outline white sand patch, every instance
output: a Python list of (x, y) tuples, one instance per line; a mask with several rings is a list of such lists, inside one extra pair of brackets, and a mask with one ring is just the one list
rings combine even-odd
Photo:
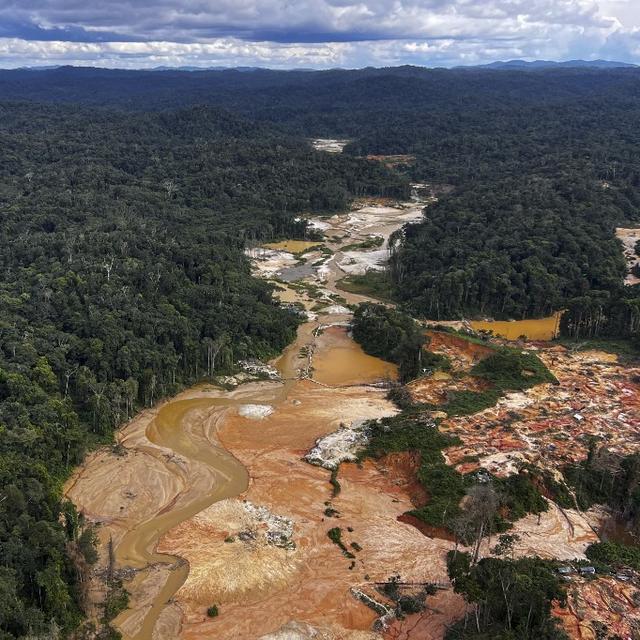
[(347, 308), (341, 305), (330, 305), (320, 310), (320, 314), (335, 315), (348, 315), (352, 312)]
[(360, 208), (356, 211), (359, 216), (372, 217), (383, 217), (394, 216), (400, 213), (402, 209), (398, 207), (394, 207), (381, 205), (371, 205)]
[(267, 417), (273, 413), (274, 409), (271, 405), (251, 404), (243, 404), (238, 409), (238, 414), (243, 417), (260, 420)]
[(499, 400), (498, 404), (502, 407), (514, 410), (523, 409), (531, 405), (535, 402), (535, 398), (523, 392), (519, 392), (515, 392), (509, 393)]
[(346, 139), (320, 139), (322, 138), (312, 140), (311, 143), (314, 149), (331, 153), (341, 153), (350, 140)]
[(343, 425), (338, 431), (329, 434), (317, 440), (314, 447), (303, 457), (307, 462), (331, 470), (336, 469), (341, 462), (355, 462), (358, 455), (368, 443), (368, 434), (365, 428), (366, 420), (356, 420), (348, 427)]
[(316, 271), (316, 276), (319, 282), (326, 282), (331, 272), (329, 265), (325, 261)]
[(252, 261), (253, 266), (260, 276), (268, 278), (274, 277), (282, 270), (286, 268), (295, 266), (298, 262), (294, 255), (286, 251), (270, 249), (258, 247), (245, 249), (245, 253)]
[(500, 477), (504, 477), (518, 473), (523, 464), (529, 461), (525, 455), (521, 452), (504, 453), (500, 452), (481, 458), (479, 465), (490, 473)]
[(333, 226), (328, 222), (316, 219), (308, 219), (308, 226), (313, 229), (321, 231), (325, 231)]
[(344, 259), (337, 264), (345, 272), (350, 275), (363, 275), (368, 271), (372, 270), (377, 271), (383, 270), (388, 260), (389, 255), (386, 249), (377, 250), (368, 252), (356, 251), (348, 251), (344, 253)]

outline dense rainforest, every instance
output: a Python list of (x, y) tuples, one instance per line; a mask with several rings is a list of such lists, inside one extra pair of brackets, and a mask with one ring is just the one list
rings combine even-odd
[(281, 72), (257, 69), (191, 72), (156, 71), (140, 72), (63, 68), (47, 71), (0, 71), (0, 91), (10, 99), (107, 104), (134, 111), (204, 103), (229, 108), (262, 123), (270, 123), (284, 133), (309, 136), (345, 137), (351, 140), (344, 153), (354, 156), (372, 154), (410, 154), (401, 171), (413, 179), (439, 188), (440, 201), (429, 209), (424, 223), (409, 227), (403, 242), (396, 244), (390, 271), (391, 295), (417, 313), (433, 318), (488, 316), (503, 318), (536, 317), (567, 308), (561, 330), (569, 337), (636, 336), (640, 328), (639, 288), (622, 288), (626, 267), (614, 231), (616, 226), (640, 224), (640, 163), (636, 152), (640, 136), (640, 69), (563, 69), (530, 71), (471, 69), (448, 70), (413, 68)]
[(194, 381), (232, 369), (239, 358), (272, 356), (291, 340), (298, 322), (295, 315), (273, 303), (271, 286), (251, 277), (245, 244), (283, 236), (303, 236), (307, 231), (298, 216), (301, 212), (343, 210), (351, 197), (366, 194), (406, 197), (407, 184), (378, 163), (315, 152), (305, 143), (215, 108), (205, 107), (166, 112), (129, 114), (81, 107), (2, 103), (0, 114), (0, 415), (0, 639), (69, 631), (80, 621), (81, 581), (94, 553), (90, 536), (72, 506), (61, 501), (61, 484), (90, 447), (111, 440), (112, 430), (138, 410)]

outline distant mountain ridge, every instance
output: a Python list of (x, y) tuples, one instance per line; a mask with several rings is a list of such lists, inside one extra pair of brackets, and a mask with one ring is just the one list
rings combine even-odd
[[(250, 66), (211, 66), (207, 67), (195, 66), (159, 66), (151, 68), (128, 69), (120, 68), (78, 67), (70, 65), (47, 65), (45, 66), (28, 66), (16, 68), (12, 71), (39, 71), (87, 69), (98, 71), (142, 72), (162, 71), (167, 72), (196, 72), (227, 71), (250, 72), (260, 71), (275, 72), (297, 72), (348, 71), (355, 72), (369, 70), (381, 70), (374, 67), (368, 67), (364, 69), (348, 69), (339, 67), (332, 69), (322, 70), (310, 68), (296, 68), (277, 70), (266, 67)], [(521, 59), (514, 59), (505, 61), (495, 61), (490, 63), (478, 65), (459, 65), (451, 69), (527, 70), (566, 69), (601, 69), (640, 68), (640, 65), (624, 62), (599, 59), (595, 60), (575, 60), (561, 61), (541, 60), (529, 61)], [(392, 67), (388, 69), (396, 69), (411, 68), (428, 70), (434, 67), (422, 66), (410, 66)], [(0, 68), (0, 72), (13, 70)], [(439, 69), (446, 69), (443, 67), (435, 67)]]
[[(361, 109), (363, 113), (372, 114), (372, 104), (378, 114), (387, 109), (398, 108), (397, 101), (412, 109), (450, 109), (459, 102), (473, 101), (482, 92), (484, 108), (492, 106), (504, 108), (506, 104), (537, 105), (553, 100), (593, 99), (596, 95), (608, 102), (613, 95), (624, 95), (635, 100), (640, 79), (640, 68), (619, 68), (569, 67), (567, 62), (561, 67), (505, 67), (511, 69), (468, 67), (450, 69), (407, 66), (391, 68), (338, 69), (319, 71), (302, 70), (232, 69), (187, 71), (183, 70), (132, 70), (63, 66), (51, 69), (26, 69), (0, 70), (0, 111), (4, 102), (27, 101), (53, 103), (71, 103), (152, 111), (206, 105), (235, 110), (257, 120), (283, 117), (275, 113), (288, 113), (290, 102), (302, 113), (311, 109), (317, 131), (327, 131), (326, 113), (342, 120), (345, 107)], [(489, 77), (493, 83), (491, 92), (485, 89)]]
[(482, 65), (475, 66), (475, 68), (496, 69), (538, 69), (561, 68), (589, 68), (604, 69), (627, 68), (637, 68), (638, 65), (624, 62), (604, 60), (600, 59), (591, 61), (585, 60), (553, 61), (542, 60), (530, 61), (516, 59), (507, 61), (498, 61)]

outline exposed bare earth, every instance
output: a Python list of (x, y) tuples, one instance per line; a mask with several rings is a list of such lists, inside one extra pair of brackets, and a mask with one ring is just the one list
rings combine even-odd
[[(272, 571), (273, 565), (256, 546), (240, 542), (224, 543), (223, 538), (235, 532), (222, 519), (216, 536), (218, 548), (227, 545), (241, 546), (243, 552), (234, 556), (224, 551), (202, 555), (202, 547), (192, 540), (184, 546), (173, 537), (162, 540), (162, 549), (186, 556), (197, 573), (211, 570), (210, 581), (224, 589), (217, 597), (225, 614), (213, 620), (205, 619), (204, 610), (211, 601), (183, 588), (176, 596), (185, 612), (184, 638), (208, 637), (208, 633), (222, 637), (252, 638), (278, 629), (292, 619), (321, 627), (329, 622), (334, 629), (368, 630), (376, 615), (349, 595), (350, 588), (367, 582), (388, 580), (390, 567), (408, 578), (421, 582), (446, 579), (444, 560), (446, 545), (424, 537), (414, 528), (397, 521), (397, 514), (412, 507), (406, 494), (369, 463), (361, 469), (352, 464), (343, 467), (338, 477), (343, 491), (332, 501), (327, 470), (305, 464), (300, 456), (312, 446), (316, 438), (338, 428), (339, 422), (393, 412), (376, 390), (369, 390), (369, 398), (362, 399), (362, 388), (326, 389), (309, 382), (300, 382), (276, 413), (258, 426), (248, 425), (238, 416), (229, 418), (220, 432), (221, 441), (252, 471), (252, 482), (243, 497), (290, 519), (295, 523), (292, 540), (296, 550), (282, 550), (280, 556), (290, 558), (285, 570), (272, 577), (269, 589), (254, 594), (243, 591), (246, 580), (225, 579), (224, 575), (233, 577), (240, 571), (259, 576)], [(356, 554), (355, 567), (327, 537), (327, 531), (334, 526), (342, 526), (345, 544), (358, 543), (363, 549)], [(198, 534), (199, 528), (194, 521), (183, 525), (182, 535)], [(340, 517), (324, 516), (325, 503), (329, 500)], [(224, 553), (225, 563), (219, 566), (217, 553)], [(246, 554), (251, 555), (251, 563), (245, 564)]]
[[(639, 576), (633, 572), (624, 580), (606, 577), (590, 581), (583, 578), (574, 578), (568, 590), (568, 608), (556, 607), (554, 612), (561, 620), (564, 628), (572, 639), (581, 640), (597, 640), (602, 637), (632, 639), (637, 638), (640, 631), (640, 603)], [(609, 635), (603, 636), (603, 631)]]
[[(640, 444), (640, 386), (637, 381), (640, 369), (617, 363), (611, 354), (593, 351), (572, 353), (560, 347), (541, 347), (537, 353), (556, 376), (560, 385), (547, 384), (535, 387), (524, 392), (510, 393), (494, 407), (474, 415), (446, 420), (441, 426), (444, 431), (458, 435), (464, 444), (447, 450), (448, 460), (463, 471), (469, 471), (480, 465), (499, 475), (506, 475), (514, 462), (521, 459), (553, 470), (586, 457), (590, 437), (595, 437), (613, 451), (626, 454), (637, 451)], [(479, 456), (478, 463), (465, 463), (464, 457)]]
[[(230, 392), (204, 387), (193, 389), (141, 415), (118, 433), (122, 456), (105, 450), (90, 457), (67, 487), (67, 493), (90, 520), (101, 523), (100, 533), (103, 543), (112, 538), (118, 572), (135, 571), (126, 585), (131, 594), (130, 608), (114, 622), (126, 638), (210, 637), (256, 638), (277, 631), (291, 622), (311, 625), (329, 637), (370, 636), (370, 628), (376, 614), (350, 595), (350, 589), (372, 580), (383, 581), (398, 571), (414, 580), (446, 579), (443, 543), (425, 538), (414, 528), (397, 520), (397, 515), (412, 507), (409, 496), (372, 465), (341, 475), (342, 493), (331, 504), (341, 517), (328, 518), (323, 514), (331, 495), (328, 472), (301, 459), (318, 438), (339, 428), (342, 423), (393, 414), (397, 410), (384, 398), (385, 390), (365, 385), (395, 376), (395, 368), (364, 354), (339, 325), (349, 320), (350, 311), (335, 304), (329, 287), (320, 294), (327, 304), (318, 317), (299, 328), (298, 337), (276, 364), (286, 382), (248, 383)], [(358, 219), (368, 230), (380, 228), (389, 233), (407, 221), (407, 208), (373, 208)], [(353, 567), (326, 535), (336, 524), (345, 528), (345, 543), (357, 542), (362, 548)], [(333, 258), (314, 270), (314, 278), (330, 280), (340, 278), (340, 268)], [(278, 248), (266, 254), (280, 269), (296, 261)], [(307, 309), (318, 302), (302, 289), (292, 299), (302, 299)], [(217, 603), (223, 614), (214, 619), (206, 617), (207, 606)], [(354, 224), (348, 215), (335, 218), (337, 226)], [(410, 217), (416, 218), (421, 209), (416, 203)], [(324, 323), (324, 331), (313, 330)]]
[[(415, 476), (420, 460), (411, 454), (394, 454), (374, 463), (342, 464), (337, 476), (342, 491), (333, 497), (329, 468), (310, 464), (303, 458), (320, 440), (334, 456), (349, 438), (322, 439), (366, 419), (396, 413), (378, 383), (397, 375), (393, 366), (364, 354), (346, 333), (350, 305), (367, 298), (338, 291), (335, 283), (347, 274), (380, 267), (386, 259), (389, 235), (403, 224), (420, 219), (427, 198), (406, 203), (364, 202), (354, 211), (313, 222), (326, 236), (325, 252), (306, 244), (303, 257), (289, 253), (302, 247), (289, 245), (251, 251), (256, 274), (284, 282), (278, 294), (283, 302), (301, 304), (309, 319), (299, 329), (297, 339), (274, 364), (283, 380), (240, 384), (232, 392), (202, 385), (140, 415), (118, 433), (119, 449), (93, 453), (69, 482), (65, 492), (92, 521), (100, 523), (101, 557), (92, 592), (96, 604), (103, 595), (99, 574), (107, 562), (107, 541), (112, 538), (117, 566), (131, 594), (130, 608), (115, 620), (125, 639), (216, 638), (279, 640), (371, 640), (375, 638), (414, 640), (441, 639), (445, 628), (465, 612), (464, 601), (448, 588), (444, 556), (454, 543), (436, 531), (420, 530), (401, 514), (429, 500)], [(542, 345), (540, 355), (558, 377), (561, 386), (547, 385), (507, 397), (495, 408), (471, 417), (446, 420), (442, 428), (459, 436), (464, 444), (447, 450), (450, 462), (465, 471), (482, 466), (503, 475), (515, 470), (520, 459), (551, 467), (585, 456), (584, 434), (596, 434), (618, 451), (635, 450), (640, 436), (638, 386), (630, 371), (601, 353), (576, 354)], [(552, 504), (547, 514), (518, 521), (515, 554), (568, 558), (581, 557), (587, 544), (596, 539), (591, 525), (598, 522), (594, 515), (561, 510)], [(353, 596), (376, 597), (376, 585), (397, 573), (410, 584), (439, 583), (444, 589), (427, 601), (427, 611), (392, 623), (385, 631), (371, 631), (377, 614)], [(461, 376), (438, 375), (412, 383), (412, 393), (424, 402), (444, 402), (451, 387), (475, 389), (479, 382), (464, 373), (490, 352), (487, 348), (437, 331), (431, 334), (432, 348), (448, 355)], [(347, 558), (326, 534), (333, 527), (341, 527), (343, 542), (355, 558)], [(376, 234), (384, 237), (384, 245), (374, 250), (347, 248)], [(573, 614), (566, 619), (580, 619), (579, 629), (593, 628), (588, 614)], [(216, 603), (220, 616), (210, 619), (205, 610)], [(249, 375), (234, 377), (234, 384), (251, 379)]]
[[(568, 462), (583, 459), (586, 455), (588, 444), (582, 435), (589, 432), (607, 436), (608, 445), (627, 451), (636, 447), (640, 433), (637, 405), (640, 400), (637, 383), (633, 382), (633, 371), (619, 365), (610, 355), (593, 352), (573, 354), (562, 348), (538, 348), (538, 354), (550, 367), (559, 380), (559, 385), (542, 385), (524, 392), (513, 393), (500, 400), (497, 406), (470, 416), (446, 419), (440, 425), (441, 430), (459, 437), (463, 444), (448, 448), (445, 453), (448, 462), (464, 473), (483, 467), (497, 476), (507, 476), (518, 471), (523, 462), (528, 462), (554, 471)], [(521, 537), (512, 548), (515, 556), (537, 555), (546, 558), (572, 559), (584, 557), (585, 547), (599, 539), (594, 530), (600, 523), (597, 516), (564, 509), (550, 502), (548, 511), (539, 516), (528, 516), (516, 522), (512, 531)], [(429, 331), (430, 348), (449, 357), (453, 368), (453, 375), (425, 377), (410, 384), (408, 389), (416, 400), (443, 404), (450, 390), (479, 390), (482, 385), (477, 379), (464, 374), (476, 363), (491, 353), (489, 348), (448, 333)], [(603, 419), (611, 420), (621, 431), (619, 435), (603, 428)], [(487, 538), (481, 552), (486, 555), (495, 542)], [(609, 380), (615, 380), (615, 386), (609, 385)]]

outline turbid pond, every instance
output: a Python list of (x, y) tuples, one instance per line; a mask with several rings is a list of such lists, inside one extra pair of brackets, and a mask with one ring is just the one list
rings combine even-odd
[(526, 320), (500, 321), (470, 321), (471, 327), (477, 331), (489, 331), (508, 340), (516, 340), (523, 336), (530, 340), (553, 340), (558, 334), (562, 312), (558, 312), (553, 315), (545, 318)]

